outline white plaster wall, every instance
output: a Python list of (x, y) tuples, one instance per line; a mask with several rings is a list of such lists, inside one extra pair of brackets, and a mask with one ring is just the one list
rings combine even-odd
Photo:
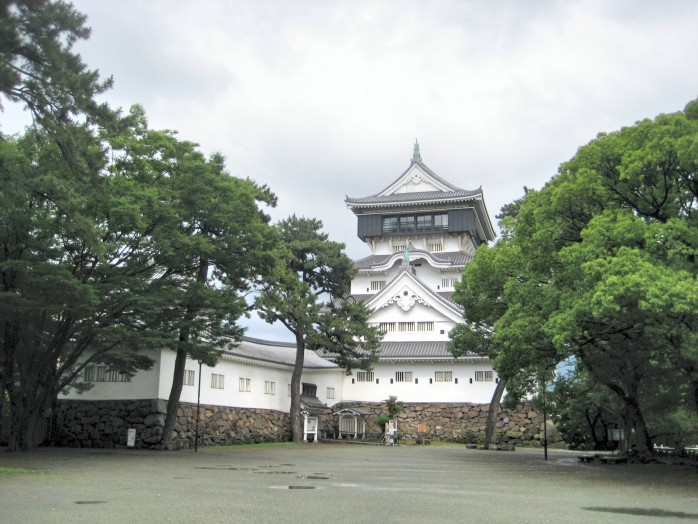
[(375, 311), (371, 316), (370, 321), (375, 323), (388, 322), (423, 322), (434, 321), (434, 330), (427, 332), (391, 332), (385, 334), (384, 341), (437, 341), (448, 340), (448, 333), (457, 323), (444, 317), (440, 313), (434, 309), (421, 304), (416, 304), (407, 312), (402, 311), (398, 306), (393, 304)]
[(351, 294), (376, 294), (380, 292), (380, 290), (371, 291), (371, 281), (385, 281), (386, 285), (393, 277), (393, 275), (383, 274), (368, 274), (362, 273), (353, 280), (351, 286)]
[[(406, 402), (466, 402), (489, 403), (496, 382), (470, 382), (476, 370), (481, 371), (492, 370), (488, 362), (456, 362), (451, 360), (440, 363), (377, 363), (374, 368), (374, 377), (380, 383), (351, 383), (356, 374), (348, 376), (341, 370), (308, 370), (303, 374), (302, 381), (317, 385), (317, 397), (329, 406), (342, 401), (363, 401), (380, 402), (393, 395)], [(252, 365), (223, 359), (214, 369), (202, 365), (201, 403), (225, 406), (270, 409), (288, 412), (291, 407), (287, 389), (291, 379), (291, 369)], [(168, 399), (174, 362), (174, 352), (162, 352), (162, 359), (153, 353), (156, 363), (151, 371), (139, 371), (129, 383), (96, 383), (91, 390), (79, 396), (74, 390), (61, 398), (89, 400)], [(183, 387), (181, 398), (183, 402), (196, 403), (199, 375), (198, 362), (188, 361), (185, 369), (195, 370), (195, 385)], [(459, 381), (429, 384), (429, 378), (434, 378), (434, 371), (453, 371), (453, 378)], [(389, 383), (397, 371), (411, 371), (418, 383)], [(213, 372), (224, 375), (225, 389), (211, 389), (211, 376)], [(238, 389), (240, 377), (251, 378), (251, 392), (241, 392)], [(264, 394), (264, 381), (276, 382), (275, 395)], [(334, 388), (335, 397), (330, 399), (327, 395), (327, 387)], [(157, 383), (158, 377), (162, 377), (159, 389)]]
[[(413, 263), (421, 265), (413, 266), (415, 270), (415, 276), (429, 289), (436, 291), (453, 291), (455, 287), (443, 287), (443, 278), (453, 278), (460, 280), (462, 273), (460, 270), (444, 270), (437, 268), (431, 266), (426, 259), (421, 258)], [(378, 294), (381, 290), (371, 290), (371, 281), (385, 281), (387, 285), (397, 274), (401, 267), (394, 266), (386, 273), (364, 273), (360, 274), (353, 280), (351, 290), (352, 294)]]
[[(266, 409), (273, 409), (285, 412), (290, 411), (290, 398), (288, 394), (288, 386), (291, 382), (291, 367), (272, 367), (267, 365), (247, 363), (225, 359), (221, 359), (215, 367), (202, 366), (201, 403), (233, 407), (240, 407)], [(317, 397), (330, 405), (341, 399), (343, 384), (343, 372), (334, 368), (322, 371), (307, 370), (302, 376), (302, 382), (317, 384)], [(180, 400), (184, 402), (196, 403), (199, 375), (199, 366), (197, 361), (187, 360), (186, 369), (195, 371), (195, 386), (184, 386)], [(159, 397), (167, 400), (171, 386), (171, 379), (174, 367), (174, 356), (171, 362), (163, 369)], [(224, 375), (224, 389), (211, 388), (211, 377), (213, 373)], [(239, 378), (250, 378), (250, 392), (239, 392)], [(265, 381), (275, 382), (275, 394), (265, 394)], [(327, 387), (333, 387), (335, 391), (335, 399), (327, 399)]]
[[(220, 406), (271, 409), (288, 412), (290, 408), (290, 398), (288, 394), (288, 386), (291, 381), (291, 368), (252, 364), (222, 359), (215, 367), (201, 366), (201, 403)], [(151, 352), (147, 355), (156, 360), (152, 369), (139, 371), (130, 382), (98, 382), (88, 391), (80, 395), (73, 388), (60, 398), (84, 400), (101, 400), (168, 399), (172, 383), (175, 355), (174, 351), (165, 351), (161, 353)], [(317, 398), (330, 405), (342, 400), (345, 371), (336, 369), (329, 369), (320, 371), (310, 370), (303, 374), (302, 381), (317, 384)], [(194, 371), (195, 375), (194, 385), (183, 386), (180, 402), (197, 403), (199, 379), (199, 363), (188, 359), (184, 369)], [(224, 375), (224, 389), (211, 388), (211, 377), (213, 373)], [(239, 381), (241, 377), (250, 379), (250, 392), (239, 392)], [(265, 381), (275, 382), (275, 394), (265, 394)], [(334, 398), (328, 398), (327, 387), (334, 388)]]
[(158, 380), (160, 373), (160, 353), (152, 351), (147, 351), (143, 353), (155, 361), (150, 371), (140, 371), (133, 376), (130, 382), (101, 382), (95, 383), (91, 389), (81, 394), (78, 393), (71, 387), (68, 393), (59, 395), (59, 398), (73, 399), (78, 400), (114, 400), (147, 399), (155, 398), (158, 391)]
[(407, 245), (409, 241), (414, 248), (428, 251), (428, 245), (440, 241), (442, 245), (442, 251), (447, 252), (458, 251), (462, 250), (470, 253), (474, 253), (475, 247), (469, 234), (465, 233), (457, 234), (423, 234), (418, 234), (371, 239), (367, 244), (373, 254), (378, 255), (386, 255), (395, 253), (393, 246), (398, 245), (402, 246)]
[[(302, 378), (302, 382), (317, 384), (317, 398), (329, 406), (341, 401), (343, 397), (344, 378), (346, 374), (344, 370), (338, 369), (333, 370), (309, 370), (303, 373)], [(327, 388), (334, 388), (334, 398), (329, 398)], [(290, 384), (290, 374), (288, 382)]]
[[(382, 401), (393, 395), (403, 402), (458, 402), (489, 403), (497, 382), (474, 382), (475, 371), (484, 371), (492, 369), (488, 362), (459, 362), (447, 361), (442, 363), (433, 364), (413, 363), (379, 363), (374, 366), (374, 379), (372, 383), (356, 382), (352, 385), (352, 380), (356, 375), (346, 377), (344, 387), (344, 401)], [(434, 379), (434, 371), (452, 371), (455, 381), (429, 384), (429, 378)], [(414, 379), (409, 383), (390, 383), (390, 378), (395, 379), (395, 371), (411, 371)], [(380, 382), (376, 385), (375, 378)]]
[[(247, 364), (223, 359), (213, 368), (204, 365), (201, 369), (201, 403), (234, 407), (242, 407), (285, 410), (286, 383), (286, 370), (263, 366), (254, 366)], [(191, 386), (183, 386), (181, 401), (195, 403), (198, 389), (198, 363), (194, 361), (187, 361), (186, 369), (195, 370), (195, 384)], [(224, 376), (224, 389), (210, 387), (213, 373)], [(239, 391), (240, 378), (250, 379), (250, 391)], [(275, 394), (265, 394), (265, 381), (275, 382)], [(167, 381), (167, 387), (161, 391), (162, 399), (169, 396), (170, 380), (163, 380), (163, 386)]]

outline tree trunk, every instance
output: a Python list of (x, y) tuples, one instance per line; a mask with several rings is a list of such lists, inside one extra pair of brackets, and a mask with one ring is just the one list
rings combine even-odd
[[(178, 348), (176, 355), (172, 386), (168, 400), (166, 416), (161, 437), (160, 444), (164, 449), (170, 449), (172, 445), (174, 426), (175, 426), (183, 384), (187, 355), (186, 349)], [(180, 334), (180, 340), (185, 336), (188, 340), (188, 334)]]
[(48, 404), (49, 394), (46, 389), (34, 380), (31, 384), (11, 385), (8, 389), (10, 404), (10, 429), (8, 441), (8, 451), (30, 451), (36, 448), (44, 437), (37, 432), (41, 427), (40, 420), (43, 415)]
[(501, 399), (505, 388), (505, 381), (501, 377), (495, 389), (489, 406), (486, 424), (485, 438), (483, 444), (485, 448), (488, 448), (493, 440), (496, 422), (499, 411)]
[(296, 333), (296, 356), (292, 374), (291, 389), (291, 397), (290, 422), (292, 438), (293, 442), (303, 442), (303, 420), (301, 416), (301, 380), (304, 362), (305, 339), (302, 334)]
[[(173, 375), (173, 380), (167, 406), (167, 411), (160, 442), (161, 447), (165, 449), (170, 449), (172, 445), (173, 433), (179, 407), (185, 372), (185, 369), (188, 351), (180, 346), (177, 350)], [(208, 271), (209, 265), (207, 260), (201, 258), (196, 278), (196, 282), (205, 284), (208, 279)], [(187, 306), (187, 310), (184, 317), (188, 321), (192, 320), (196, 314), (197, 306), (191, 302)], [(185, 327), (180, 332), (179, 337), (179, 341), (186, 344), (189, 340), (190, 336), (190, 327)], [(201, 376), (198, 377), (200, 382)]]
[(652, 442), (637, 399), (636, 395), (627, 394), (622, 388), (615, 384), (608, 384), (608, 387), (618, 395), (624, 403), (626, 412), (634, 427), (635, 431), (635, 444), (637, 452), (641, 454), (647, 454), (651, 453), (652, 447)]

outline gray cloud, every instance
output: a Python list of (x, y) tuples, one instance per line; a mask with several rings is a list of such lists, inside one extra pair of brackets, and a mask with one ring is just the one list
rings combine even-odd
[[(89, 65), (116, 79), (108, 98), (115, 106), (145, 105), (151, 127), (177, 129), (181, 137), (199, 143), (205, 152), (222, 151), (232, 173), (269, 184), (279, 197), (275, 218), (296, 214), (320, 218), (333, 239), (347, 243), (349, 254), (357, 259), (369, 252), (355, 236), (355, 218), (343, 205), (344, 195), (363, 196), (382, 189), (408, 166), (415, 137), (420, 141), (424, 162), (443, 177), (467, 189), (482, 185), (490, 214), (521, 195), (523, 186), (541, 187), (575, 151), (601, 131), (611, 131), (657, 113), (677, 111), (698, 95), (698, 68), (692, 67), (698, 43), (698, 3), (685, 1), (644, 2), (616, 0), (583, 2), (551, 1), (460, 2), (362, 1), (188, 1), (78, 0), (75, 7), (86, 14), (94, 35), (78, 48)], [(10, 110), (3, 113), (2, 130), (10, 133), (18, 117)]]

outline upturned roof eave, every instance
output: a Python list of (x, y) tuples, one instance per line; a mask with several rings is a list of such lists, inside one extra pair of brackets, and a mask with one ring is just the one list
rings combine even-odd
[(345, 202), (350, 209), (358, 209), (388, 207), (411, 206), (440, 203), (467, 202), (476, 202), (482, 200), (482, 190), (475, 190), (466, 194), (453, 195), (448, 192), (440, 192), (436, 191), (430, 192), (423, 192), (419, 194), (430, 193), (434, 193), (433, 197), (425, 198), (417, 198), (411, 199), (408, 197), (417, 193), (399, 193), (395, 195), (403, 198), (394, 199), (376, 200), (367, 200), (380, 197), (376, 196), (362, 197), (358, 198), (346, 197)]

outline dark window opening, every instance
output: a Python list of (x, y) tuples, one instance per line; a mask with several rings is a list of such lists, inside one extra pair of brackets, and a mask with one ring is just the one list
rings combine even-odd
[(416, 231), (422, 232), (437, 231), (448, 231), (448, 213), (442, 213), (440, 214), (408, 215), (387, 217), (383, 217), (382, 222), (382, 229), (383, 233), (393, 233), (404, 232), (408, 233)]
[(302, 396), (314, 397), (317, 396), (317, 385), (308, 383), (302, 383)]

